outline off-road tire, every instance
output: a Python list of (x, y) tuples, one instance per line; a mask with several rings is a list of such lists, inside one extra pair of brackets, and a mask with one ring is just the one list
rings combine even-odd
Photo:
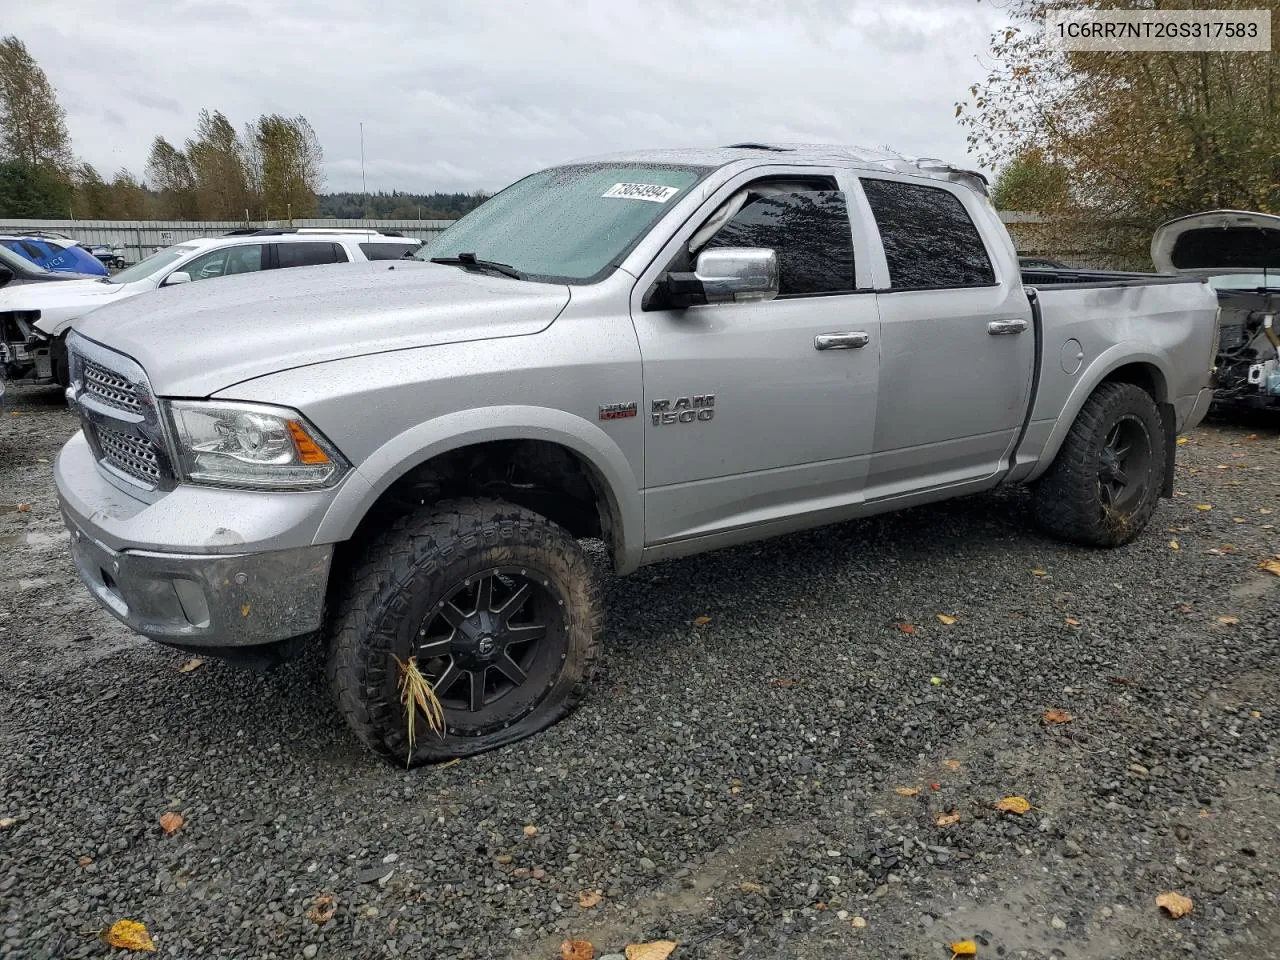
[[(1165, 436), (1166, 426), (1152, 397), (1137, 385), (1120, 382), (1104, 382), (1098, 386), (1081, 409), (1052, 465), (1035, 486), (1033, 494), (1033, 512), (1038, 525), (1049, 534), (1067, 541), (1092, 546), (1113, 547), (1128, 543), (1143, 531), (1156, 507), (1168, 470), (1172, 469)], [(1139, 498), (1125, 510), (1110, 509), (1103, 495), (1100, 473), (1107, 438), (1121, 421), (1142, 426), (1149, 440), (1149, 455), (1142, 479), (1146, 486)]]
[[(514, 742), (544, 729), (566, 716), (583, 699), (596, 666), (603, 611), (598, 584), (581, 546), (567, 531), (539, 514), (500, 500), (458, 499), (431, 504), (399, 518), (365, 546), (331, 622), (327, 663), (330, 685), (340, 713), (363, 744), (394, 763), (414, 765), (472, 755)], [(410, 753), (405, 708), (394, 690), (400, 673), (396, 658), (407, 662), (422, 616), (455, 585), (484, 571), (514, 567), (530, 569), (562, 601), (563, 660), (541, 699), (498, 730), (464, 735), (451, 729), (447, 712), (445, 736), (440, 737), (418, 718), (414, 750)]]

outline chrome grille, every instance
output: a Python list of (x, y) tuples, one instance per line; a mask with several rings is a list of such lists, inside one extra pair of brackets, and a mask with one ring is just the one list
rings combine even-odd
[(98, 444), (103, 454), (103, 461), (149, 485), (159, 485), (162, 476), (157, 451), (150, 441), (98, 425), (96, 431)]
[(85, 361), (83, 365), (83, 388), (85, 392), (112, 406), (132, 411), (140, 410), (141, 405), (135, 385), (128, 380), (93, 363)]

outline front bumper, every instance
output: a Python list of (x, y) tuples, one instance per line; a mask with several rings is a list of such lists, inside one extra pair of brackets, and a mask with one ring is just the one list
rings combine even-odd
[[(82, 435), (77, 435), (62, 449), (54, 469), (63, 518), (71, 534), (72, 553), (78, 575), (101, 604), (132, 629), (156, 641), (187, 647), (252, 647), (307, 634), (321, 626), (333, 545), (310, 543), (328, 501), (327, 493), (268, 494), (180, 486), (151, 504), (126, 495), (101, 474)], [(244, 530), (258, 530), (259, 538), (245, 538)]]

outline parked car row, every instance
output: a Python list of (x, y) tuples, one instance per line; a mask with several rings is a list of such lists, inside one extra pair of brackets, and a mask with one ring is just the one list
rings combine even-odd
[[(11, 378), (69, 385), (65, 336), (75, 321), (107, 304), (181, 284), (229, 276), (296, 267), (403, 258), (417, 250), (423, 241), (366, 230), (263, 229), (237, 232), (221, 237), (192, 240), (173, 245), (114, 275), (97, 277), (69, 274), (8, 264), (14, 275), (6, 284), (0, 272), (0, 356)], [(31, 282), (56, 278), (67, 278), (67, 283), (35, 283)]]

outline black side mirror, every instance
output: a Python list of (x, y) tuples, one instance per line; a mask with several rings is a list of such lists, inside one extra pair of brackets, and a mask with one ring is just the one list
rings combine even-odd
[(12, 269), (7, 266), (0, 264), (0, 287), (4, 286), (14, 279), (15, 274), (13, 273)]

